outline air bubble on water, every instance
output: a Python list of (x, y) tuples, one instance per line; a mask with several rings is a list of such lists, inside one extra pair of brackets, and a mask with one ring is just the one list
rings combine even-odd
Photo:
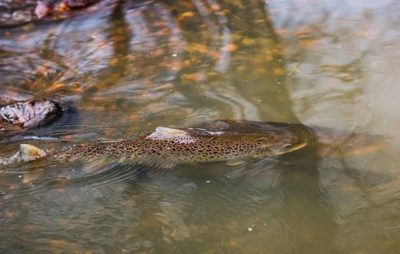
[(172, 56), (173, 57), (177, 57), (179, 55), (177, 53), (173, 53)]
[(250, 227), (248, 229), (249, 232), (253, 231), (253, 229), (254, 228)]
[(210, 183), (210, 180), (206, 180), (206, 183)]

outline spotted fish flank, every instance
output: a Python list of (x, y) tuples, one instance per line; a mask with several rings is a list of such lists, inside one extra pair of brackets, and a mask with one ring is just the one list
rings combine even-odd
[[(69, 146), (58, 150), (44, 151), (32, 146), (21, 146), (21, 153), (23, 148), (29, 148), (28, 151), (34, 151), (30, 155), (29, 160), (44, 158), (62, 160), (79, 160), (89, 158), (96, 160), (110, 159), (116, 161), (122, 161), (159, 167), (170, 168), (180, 163), (225, 161), (238, 162), (244, 159), (255, 158), (261, 158), (280, 155), (298, 150), (308, 146), (316, 146), (326, 151), (324, 144), (319, 143), (323, 136), (328, 136), (324, 129), (311, 128), (300, 124), (275, 123), (248, 121), (234, 121), (227, 120), (204, 123), (190, 128), (183, 128), (175, 129), (163, 127), (158, 127), (154, 132), (143, 135), (136, 139), (105, 143), (94, 143)], [(11, 158), (1, 161), (0, 164), (7, 164), (17, 161), (29, 161), (20, 159), (18, 153)], [(373, 149), (381, 148), (381, 143), (373, 141)], [(366, 147), (368, 139), (361, 139)], [(331, 151), (332, 146), (327, 146)], [(317, 149), (318, 153), (323, 153)]]
[(252, 158), (262, 158), (268, 156), (274, 156), (297, 150), (305, 146), (312, 140), (313, 134), (307, 127), (299, 128), (294, 132), (289, 125), (280, 125), (265, 123), (238, 121), (215, 121), (215, 122), (203, 124), (189, 128), (183, 128), (175, 129), (163, 127), (158, 127), (154, 132), (143, 135), (137, 139), (106, 143), (98, 143), (75, 145), (52, 151), (47, 151), (45, 157), (50, 159), (65, 160), (77, 160), (89, 158), (96, 159), (110, 159), (118, 161), (125, 161), (159, 167), (172, 167), (179, 163), (202, 162), (229, 161)]

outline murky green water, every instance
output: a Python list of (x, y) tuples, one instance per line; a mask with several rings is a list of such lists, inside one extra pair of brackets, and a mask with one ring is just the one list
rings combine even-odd
[[(400, 125), (399, 81), (400, 57), (400, 6), (397, 0), (369, 1), (241, 0), (229, 1), (188, 1), (128, 1), (123, 5), (112, 5), (107, 9), (58, 22), (42, 23), (0, 30), (0, 100), (5, 101), (39, 97), (50, 97), (73, 104), (76, 110), (67, 114), (54, 125), (23, 134), (54, 138), (75, 143), (104, 139), (111, 140), (133, 137), (138, 133), (160, 126), (184, 126), (220, 118), (292, 122), (384, 135), (389, 141), (383, 150), (351, 157), (319, 157), (310, 150), (270, 160), (249, 163), (232, 167), (223, 164), (183, 165), (172, 171), (160, 172), (137, 166), (101, 165), (94, 171), (86, 171), (78, 165), (38, 163), (3, 170), (0, 174), (0, 253), (342, 253), (398, 253), (400, 249), (400, 139), (397, 132)], [(14, 151), (24, 136), (1, 139), (0, 153), (5, 154)]]

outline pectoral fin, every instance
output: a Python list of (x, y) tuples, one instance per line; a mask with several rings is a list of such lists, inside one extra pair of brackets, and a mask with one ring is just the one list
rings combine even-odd
[(142, 159), (137, 161), (137, 162), (135, 163), (144, 165), (157, 169), (166, 170), (170, 170), (174, 168), (175, 168), (178, 163), (176, 160), (164, 158), (150, 158), (146, 159)]
[(246, 163), (246, 161), (240, 158), (236, 159), (233, 159), (226, 161), (226, 165), (229, 166), (235, 166), (240, 165)]

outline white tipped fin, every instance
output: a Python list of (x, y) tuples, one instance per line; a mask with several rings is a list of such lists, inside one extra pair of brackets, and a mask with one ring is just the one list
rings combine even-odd
[(33, 161), (46, 156), (46, 152), (43, 150), (36, 147), (32, 145), (26, 144), (21, 144), (19, 153), (20, 159), (23, 162)]
[(187, 135), (188, 133), (182, 130), (170, 128), (164, 127), (157, 127), (155, 131), (155, 133), (171, 135)]
[(192, 143), (196, 141), (188, 132), (182, 130), (169, 128), (165, 127), (157, 127), (155, 131), (146, 137), (146, 139), (159, 140), (173, 140), (180, 143)]

